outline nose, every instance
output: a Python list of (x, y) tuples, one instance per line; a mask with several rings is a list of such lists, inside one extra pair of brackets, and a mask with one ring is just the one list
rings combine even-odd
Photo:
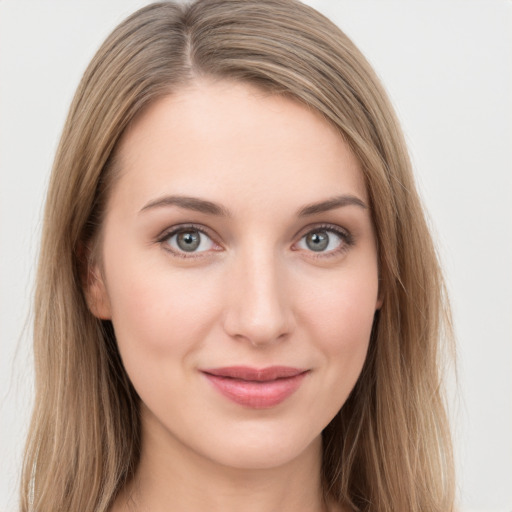
[(279, 263), (271, 251), (260, 251), (238, 259), (230, 270), (227, 294), (227, 301), (224, 318), (224, 326), (225, 332), (234, 338), (248, 342), (255, 346), (261, 347), (281, 341), (288, 337), (293, 330), (294, 320), (290, 294), (285, 285), (285, 276), (283, 271), (279, 269)]

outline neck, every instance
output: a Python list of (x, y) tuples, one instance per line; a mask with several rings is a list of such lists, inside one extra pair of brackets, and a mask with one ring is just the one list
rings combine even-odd
[(321, 439), (317, 438), (300, 454), (294, 459), (277, 467), (259, 468), (230, 467), (219, 464), (196, 453), (165, 432), (143, 427), (141, 459), (135, 477), (117, 499), (112, 512), (168, 512), (172, 511), (189, 512), (271, 512), (323, 512), (330, 510), (324, 501), (321, 483)]

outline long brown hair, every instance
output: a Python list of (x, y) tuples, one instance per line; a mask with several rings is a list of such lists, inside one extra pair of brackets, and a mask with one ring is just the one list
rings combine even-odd
[(454, 484), (451, 444), (442, 390), (443, 339), (450, 338), (450, 320), (438, 261), (414, 184), (408, 154), (398, 122), (381, 84), (362, 54), (339, 28), (313, 9), (293, 0), (199, 0), (187, 6), (166, 2), (145, 6), (118, 26), (101, 47), (87, 69), (74, 97), (56, 156), (47, 199), (35, 302), (35, 329), (36, 401), (25, 458), (21, 511), (106, 511), (136, 468), (140, 453), (139, 401), (120, 360), (111, 324), (97, 319), (89, 312), (83, 290), (86, 249), (95, 243), (109, 189), (115, 181), (115, 148), (127, 125), (149, 104), (203, 75), (250, 83), (272, 93), (286, 95), (319, 112), (337, 128), (361, 163), (369, 195), (378, 246), (380, 281), (383, 305), (376, 317), (367, 358), (361, 376), (346, 403), (323, 432), (323, 478), (326, 495), (358, 511), (446, 512), (453, 510)]

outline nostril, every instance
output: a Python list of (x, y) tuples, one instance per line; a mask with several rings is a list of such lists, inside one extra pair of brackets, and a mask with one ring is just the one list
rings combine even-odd
[(224, 329), (232, 338), (245, 341), (255, 346), (261, 346), (284, 341), (293, 329), (292, 296), (286, 292), (285, 280), (286, 276), (282, 269), (277, 268), (278, 264), (272, 251), (268, 250), (263, 253), (261, 249), (261, 241), (259, 241), (260, 247), (254, 246), (254, 250), (245, 252), (246, 257), (240, 257), (237, 262), (237, 268), (231, 268), (231, 277), (226, 293), (224, 324)]
[(224, 329), (230, 336), (238, 340), (244, 340), (255, 346), (259, 346), (284, 341), (288, 336), (292, 330), (292, 325), (290, 312), (282, 305), (275, 305), (271, 308), (255, 310), (254, 308), (251, 312), (250, 305), (246, 304), (239, 304), (231, 309), (226, 316), (224, 323)]

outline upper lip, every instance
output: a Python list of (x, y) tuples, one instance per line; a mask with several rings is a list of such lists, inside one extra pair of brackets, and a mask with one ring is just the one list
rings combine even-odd
[(250, 381), (258, 381), (262, 382), (275, 380), (281, 378), (288, 378), (296, 376), (306, 372), (308, 370), (285, 366), (272, 366), (261, 369), (244, 366), (231, 366), (229, 367), (215, 368), (202, 370), (202, 372), (210, 375)]

